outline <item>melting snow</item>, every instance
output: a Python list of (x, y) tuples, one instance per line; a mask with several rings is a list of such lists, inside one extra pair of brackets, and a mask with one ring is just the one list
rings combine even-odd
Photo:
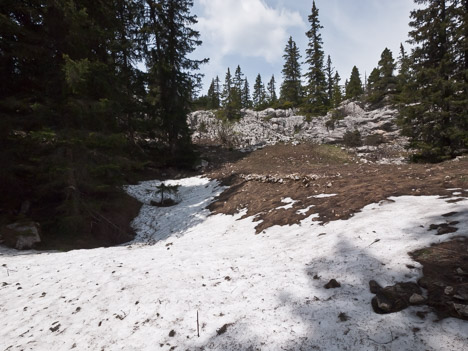
[[(241, 219), (245, 212), (233, 216), (211, 215), (204, 208), (222, 189), (217, 182), (201, 178), (179, 180), (182, 203), (170, 208), (143, 207), (134, 224), (138, 231), (136, 241), (126, 246), (66, 252), (20, 252), (0, 247), (0, 350), (85, 350), (171, 350), (256, 350), (461, 350), (467, 347), (468, 322), (449, 318), (434, 324), (435, 314), (422, 321), (414, 313), (426, 307), (412, 307), (396, 314), (379, 315), (372, 312), (368, 281), (374, 278), (385, 286), (399, 281), (416, 281), (421, 273), (407, 268), (407, 264), (418, 265), (409, 258), (407, 252), (463, 233), (457, 233), (440, 237), (426, 231), (429, 224), (443, 221), (442, 213), (457, 212), (458, 228), (467, 228), (468, 220), (462, 213), (468, 211), (468, 200), (450, 204), (435, 196), (408, 196), (392, 198), (393, 202), (369, 205), (350, 219), (321, 225), (310, 216), (297, 225), (270, 228), (260, 235), (255, 235), (253, 218)], [(151, 199), (149, 192), (157, 182), (128, 187), (129, 192), (146, 203)], [(342, 288), (326, 290), (322, 287), (332, 278), (340, 281)], [(351, 318), (342, 323), (338, 316), (342, 312)], [(200, 337), (197, 337), (197, 310), (199, 314)], [(218, 335), (225, 324), (225, 333)]]
[(285, 206), (281, 206), (276, 208), (277, 209), (283, 209), (287, 210), (293, 208), (294, 204), (298, 202), (297, 200), (293, 200), (292, 198), (287, 197), (282, 199), (281, 202), (286, 204)]

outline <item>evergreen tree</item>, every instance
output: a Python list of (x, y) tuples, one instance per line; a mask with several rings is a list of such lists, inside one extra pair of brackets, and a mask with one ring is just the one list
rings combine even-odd
[(299, 61), (301, 57), (298, 49), (295, 42), (293, 40), (291, 36), (285, 48), (285, 53), (283, 57), (285, 61), (282, 72), (283, 76), (283, 82), (281, 86), (281, 90), (280, 97), (283, 102), (290, 102), (296, 106), (300, 103), (302, 94), (301, 79), (301, 70)]
[(335, 81), (334, 79), (332, 63), (330, 55), (328, 55), (326, 70), (325, 69), (327, 84), (327, 90), (328, 106), (332, 106), (334, 104), (332, 103), (333, 97), (333, 89)]
[(267, 88), (268, 94), (268, 102), (270, 106), (276, 103), (278, 99), (277, 97), (276, 90), (276, 83), (274, 74), (268, 84)]
[(233, 79), (233, 87), (231, 92), (233, 108), (240, 110), (240, 109), (244, 107), (242, 103), (242, 92), (244, 88), (244, 76), (239, 65), (238, 65), (235, 72)]
[(377, 93), (378, 87), (378, 83), (380, 79), (380, 72), (379, 68), (374, 68), (369, 76), (367, 86), (366, 92), (368, 96), (368, 100), (372, 102), (373, 102), (377, 99), (373, 96)]
[(309, 40), (308, 47), (306, 51), (306, 62), (308, 65), (308, 69), (305, 75), (307, 82), (306, 90), (307, 104), (307, 111), (314, 115), (320, 115), (325, 113), (327, 109), (327, 84), (324, 69), (324, 53), (322, 47), (323, 44), (320, 31), (323, 27), (320, 25), (319, 16), (319, 11), (316, 6), (315, 1), (313, 1), (312, 12), (308, 19), (312, 28), (306, 33)]
[(467, 113), (468, 109), (466, 75), (466, 1), (450, 0), (417, 0), (418, 5), (426, 5), (411, 12), (411, 19), (410, 43), (415, 46), (411, 58), (414, 75), (408, 90), (412, 93), (409, 102), (413, 102), (402, 109), (402, 120), (404, 127), (404, 132), (411, 137), (412, 145), (422, 150), (420, 156), (425, 159), (438, 160), (448, 157), (453, 157), (468, 147), (468, 122)]
[(252, 105), (252, 101), (251, 101), (249, 84), (247, 78), (245, 78), (244, 82), (244, 86), (242, 92), (242, 104), (243, 108), (250, 108)]
[(223, 108), (225, 108), (232, 103), (232, 88), (233, 87), (232, 80), (232, 76), (230, 72), (230, 68), (228, 68), (225, 77), (225, 83), (224, 83), (222, 92), (221, 97), (221, 103)]
[(400, 46), (400, 53), (398, 59), (398, 64), (397, 87), (397, 91), (398, 95), (396, 100), (400, 102), (405, 102), (410, 94), (408, 90), (411, 78), (410, 63), (410, 59), (407, 54), (402, 43)]
[(381, 58), (378, 63), (378, 67), (372, 71), (369, 80), (367, 90), (367, 100), (372, 103), (380, 103), (388, 96), (388, 101), (392, 101), (397, 89), (397, 79), (394, 74), (396, 66), (392, 53), (387, 47), (381, 54)]
[(255, 81), (253, 93), (252, 97), (253, 103), (253, 107), (256, 109), (260, 109), (265, 106), (266, 102), (266, 93), (264, 85), (260, 74), (258, 74)]
[(215, 79), (213, 79), (208, 90), (207, 96), (208, 102), (207, 108), (210, 109), (218, 109), (219, 107), (219, 96), (216, 91), (216, 86)]
[(342, 91), (340, 84), (341, 77), (337, 71), (333, 79), (333, 84), (332, 103), (332, 107), (336, 108), (340, 105), (343, 100), (343, 96)]
[(194, 60), (187, 57), (201, 44), (199, 33), (190, 27), (197, 23), (196, 16), (190, 14), (190, 10), (193, 5), (193, 0), (146, 0), (147, 20), (144, 32), (149, 36), (147, 41), (154, 41), (154, 45), (149, 46), (145, 55), (149, 73), (149, 87), (152, 92), (151, 101), (154, 106), (156, 115), (161, 121), (161, 127), (164, 132), (162, 136), (169, 145), (172, 157), (187, 157), (191, 142), (186, 117), (189, 111), (192, 92), (200, 83), (201, 75), (192, 72), (199, 70), (199, 66), (208, 60)]
[(346, 86), (346, 99), (358, 99), (363, 93), (362, 81), (361, 80), (358, 68), (355, 65), (352, 70), (351, 75), (349, 81)]
[(240, 117), (240, 113), (237, 99), (238, 97), (235, 87), (233, 83), (233, 78), (231, 74), (229, 67), (225, 77), (225, 82), (223, 86), (223, 90), (221, 96), (221, 104), (223, 109), (224, 115), (228, 120), (232, 120), (236, 119)]

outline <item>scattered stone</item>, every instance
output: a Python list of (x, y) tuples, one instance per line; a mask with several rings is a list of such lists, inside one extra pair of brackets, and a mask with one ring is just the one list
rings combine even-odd
[(40, 227), (39, 223), (31, 221), (26, 220), (13, 223), (14, 224), (7, 225), (0, 229), (0, 239), (6, 246), (14, 248), (20, 250), (28, 250), (33, 248), (37, 244), (41, 242), (40, 233)]
[(341, 322), (345, 322), (349, 320), (350, 318), (346, 313), (342, 312), (338, 315), (338, 319), (339, 318)]
[(233, 324), (225, 324), (215, 332), (217, 332), (217, 335), (221, 335), (225, 333), (226, 333), (227, 329)]
[(442, 217), (451, 217), (459, 213), (457, 212), (448, 212), (450, 213), (443, 214)]
[(370, 291), (371, 293), (376, 294), (380, 292), (383, 288), (374, 280), (371, 280), (369, 283)]
[(462, 304), (460, 304), (454, 303), (453, 306), (456, 311), (460, 316), (464, 318), (468, 318), (468, 305)]
[(453, 233), (457, 231), (459, 229), (455, 227), (452, 227), (447, 224), (447, 225), (439, 227), (437, 230), (437, 234), (435, 235), (443, 235)]
[(444, 294), (447, 295), (453, 295), (454, 293), (454, 288), (451, 286), (447, 286), (444, 290)]
[(423, 296), (419, 294), (414, 293), (409, 299), (410, 304), (413, 305), (420, 305), (425, 303), (426, 302), (426, 298)]
[(324, 288), (327, 289), (332, 289), (341, 287), (341, 284), (334, 279), (331, 279), (325, 286), (324, 284)]
[(169, 333), (169, 337), (174, 337), (176, 334), (177, 333), (173, 330), (172, 329)]
[(54, 325), (55, 323), (57, 325), (53, 326), (48, 329), (52, 332), (54, 332), (58, 331), (61, 325), (59, 324), (57, 324), (56, 323), (59, 323), (57, 322), (56, 321), (53, 325)]
[(388, 286), (377, 290), (376, 296), (372, 300), (372, 306), (375, 312), (380, 314), (384, 314), (398, 312), (406, 308), (412, 304), (410, 300), (412, 296), (414, 301), (419, 301), (420, 299), (414, 295), (422, 295), (422, 291), (417, 284), (410, 282), (406, 283), (398, 283), (392, 286)]

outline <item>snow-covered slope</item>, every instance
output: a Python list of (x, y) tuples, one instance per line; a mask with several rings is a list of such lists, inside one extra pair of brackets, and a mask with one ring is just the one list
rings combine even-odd
[[(252, 218), (240, 220), (241, 216), (211, 215), (203, 208), (221, 189), (216, 182), (201, 178), (180, 180), (182, 202), (170, 213), (165, 209), (145, 205), (134, 224), (140, 233), (135, 241), (127, 246), (67, 252), (21, 252), (0, 248), (0, 350), (324, 350), (464, 350), (467, 346), (468, 324), (451, 318), (434, 324), (434, 314), (422, 321), (414, 313), (426, 307), (411, 308), (389, 315), (377, 315), (372, 311), (368, 283), (372, 278), (385, 285), (400, 281), (415, 281), (421, 272), (406, 267), (411, 261), (406, 252), (442, 240), (426, 230), (429, 224), (442, 221), (441, 215), (448, 212), (467, 213), (468, 200), (450, 204), (437, 197), (401, 197), (368, 206), (349, 220), (322, 225), (306, 217), (300, 225), (271, 228), (256, 236)], [(129, 192), (147, 204), (152, 182), (129, 187)], [(332, 278), (341, 283), (341, 288), (327, 290), (323, 286)], [(457, 214), (458, 228), (467, 228), (468, 219)], [(338, 318), (341, 312), (350, 318), (346, 322)], [(197, 336), (197, 311), (199, 316), (200, 337)]]

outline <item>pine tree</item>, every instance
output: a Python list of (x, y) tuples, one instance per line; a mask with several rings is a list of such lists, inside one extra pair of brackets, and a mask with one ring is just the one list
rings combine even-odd
[(276, 92), (276, 83), (274, 74), (268, 84), (267, 88), (268, 94), (268, 102), (270, 106), (275, 104), (277, 101), (278, 100)]
[(221, 104), (223, 108), (225, 108), (232, 103), (232, 86), (233, 88), (232, 80), (232, 76), (230, 72), (230, 68), (228, 68), (225, 77), (225, 81), (221, 95)]
[(327, 92), (328, 104), (327, 104), (330, 108), (333, 104), (332, 102), (333, 98), (333, 94), (334, 80), (332, 63), (330, 55), (328, 55), (327, 62), (326, 71), (325, 69), (327, 84)]
[(244, 82), (244, 86), (242, 90), (242, 104), (243, 108), (250, 108), (252, 105), (252, 101), (251, 101), (249, 84), (247, 78), (245, 78)]
[(417, 0), (418, 4), (426, 6), (411, 11), (411, 19), (410, 44), (415, 46), (411, 58), (414, 75), (408, 90), (413, 94), (408, 102), (413, 102), (402, 109), (402, 119), (405, 134), (411, 137), (412, 145), (421, 150), (420, 156), (425, 159), (434, 160), (440, 160), (449, 157), (453, 157), (468, 147), (468, 130), (466, 82), (465, 66), (466, 62), (466, 1), (444, 0)]
[(409, 87), (411, 79), (411, 75), (410, 58), (406, 52), (402, 43), (400, 46), (400, 53), (398, 59), (398, 66), (397, 85), (397, 89), (396, 102), (401, 103), (405, 103), (410, 95)]
[(313, 0), (312, 12), (308, 19), (311, 25), (310, 29), (306, 34), (309, 40), (308, 47), (306, 51), (306, 62), (308, 65), (308, 69), (305, 75), (307, 82), (306, 90), (307, 102), (307, 111), (314, 115), (320, 115), (325, 113), (327, 109), (327, 84), (324, 69), (324, 53), (322, 47), (323, 44), (320, 31), (323, 27), (320, 25), (319, 16), (319, 12)]
[(386, 98), (388, 102), (392, 102), (397, 90), (397, 79), (394, 74), (396, 66), (392, 53), (388, 48), (385, 48), (381, 55), (381, 58), (378, 63), (378, 67), (372, 71), (369, 80), (367, 90), (367, 100), (372, 103), (382, 103)]
[(361, 80), (358, 68), (355, 65), (352, 70), (351, 75), (349, 81), (346, 85), (346, 99), (358, 99), (363, 93), (362, 81)]
[(191, 140), (186, 118), (190, 108), (191, 97), (194, 89), (200, 84), (201, 75), (194, 73), (206, 60), (195, 60), (188, 57), (201, 43), (199, 33), (190, 27), (198, 22), (196, 17), (189, 12), (193, 4), (193, 0), (145, 0), (147, 5), (147, 20), (145, 33), (149, 36), (148, 40), (154, 41), (154, 46), (148, 47), (145, 57), (149, 72), (149, 87), (153, 94), (153, 101), (156, 113), (160, 120), (164, 133), (163, 137), (168, 144), (173, 157), (186, 158), (189, 154)]
[(333, 79), (333, 83), (332, 102), (332, 107), (336, 108), (340, 105), (343, 100), (343, 96), (342, 91), (340, 84), (341, 77), (340, 76), (338, 72), (336, 72), (334, 77)]
[(222, 105), (225, 117), (229, 120), (234, 120), (240, 118), (240, 96), (234, 83), (233, 78), (230, 72), (230, 69), (228, 68), (225, 78), (225, 82), (223, 87), (222, 98)]
[(296, 106), (300, 104), (302, 94), (301, 79), (301, 70), (299, 61), (301, 57), (298, 49), (295, 42), (293, 40), (291, 36), (285, 48), (285, 53), (283, 57), (285, 61), (282, 72), (283, 76), (283, 82), (281, 86), (281, 90), (280, 97), (282, 102), (289, 102)]
[(253, 107), (256, 109), (260, 109), (264, 107), (266, 103), (266, 93), (264, 85), (260, 74), (258, 74), (254, 85), (254, 89), (252, 97), (253, 103)]
[(219, 97), (217, 94), (216, 90), (216, 86), (215, 79), (212, 79), (212, 81), (208, 90), (207, 96), (208, 102), (207, 108), (210, 109), (215, 109), (219, 108)]

